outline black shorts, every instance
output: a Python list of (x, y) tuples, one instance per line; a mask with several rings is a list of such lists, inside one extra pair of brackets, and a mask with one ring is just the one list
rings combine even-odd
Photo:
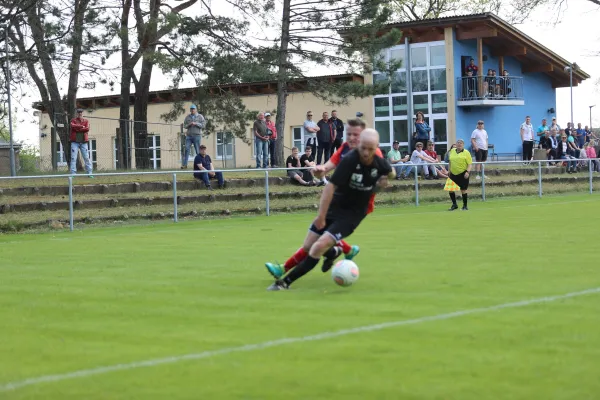
[(475, 153), (476, 161), (479, 162), (483, 162), (487, 161), (488, 151), (489, 150), (478, 149)]
[(462, 173), (457, 175), (453, 175), (452, 173), (449, 174), (449, 178), (458, 185), (461, 190), (467, 190), (469, 186), (469, 178), (466, 178), (465, 175), (466, 171)]
[(365, 217), (351, 216), (344, 216), (346, 217), (331, 218), (327, 217), (325, 227), (319, 231), (312, 223), (309, 229), (310, 231), (322, 236), (327, 231), (337, 242), (350, 236)]

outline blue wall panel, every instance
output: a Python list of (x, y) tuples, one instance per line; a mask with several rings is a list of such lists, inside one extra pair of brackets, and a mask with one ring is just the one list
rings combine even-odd
[[(520, 153), (522, 149), (519, 130), (521, 124), (524, 120), (526, 115), (530, 115), (535, 130), (541, 123), (542, 118), (547, 118), (549, 123), (553, 115), (547, 112), (551, 108), (556, 109), (556, 90), (552, 88), (552, 84), (548, 76), (542, 73), (533, 73), (523, 74), (520, 61), (512, 57), (504, 57), (504, 68), (508, 70), (511, 75), (523, 77), (523, 91), (525, 106), (520, 106), (462, 107), (456, 106), (456, 135), (469, 143), (471, 133), (475, 129), (477, 120), (481, 119), (485, 121), (485, 127), (489, 137), (489, 142), (495, 145), (495, 153)], [(455, 79), (461, 75), (461, 56), (471, 56), (477, 61), (477, 49), (476, 40), (458, 41), (454, 38), (454, 61)], [(483, 46), (483, 54), (488, 57), (483, 66), (478, 66), (485, 76), (489, 68), (496, 70), (498, 75), (502, 74), (498, 69), (498, 58), (492, 57), (489, 47)]]

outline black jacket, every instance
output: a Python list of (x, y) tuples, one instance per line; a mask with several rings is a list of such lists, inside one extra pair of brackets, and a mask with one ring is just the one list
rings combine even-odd
[(568, 142), (566, 142), (567, 146), (567, 152), (565, 153), (563, 152), (562, 139), (558, 142), (558, 145), (556, 151), (556, 158), (559, 159), (564, 155), (571, 155), (571, 152), (569, 147)]
[(336, 132), (335, 140), (336, 139), (343, 140), (344, 127), (344, 123), (338, 118), (334, 119), (330, 118), (328, 123), (332, 124)]

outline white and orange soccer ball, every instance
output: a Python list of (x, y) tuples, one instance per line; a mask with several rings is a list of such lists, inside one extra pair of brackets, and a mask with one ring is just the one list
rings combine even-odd
[(346, 287), (350, 286), (358, 280), (359, 276), (359, 269), (357, 265), (353, 261), (344, 259), (337, 262), (332, 269), (332, 279), (337, 285)]

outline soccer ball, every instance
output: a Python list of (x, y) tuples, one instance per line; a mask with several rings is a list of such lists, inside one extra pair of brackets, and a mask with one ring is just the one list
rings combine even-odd
[(336, 263), (332, 269), (332, 278), (335, 283), (340, 286), (350, 286), (358, 279), (359, 275), (359, 269), (357, 265), (353, 261), (347, 260), (341, 260)]

